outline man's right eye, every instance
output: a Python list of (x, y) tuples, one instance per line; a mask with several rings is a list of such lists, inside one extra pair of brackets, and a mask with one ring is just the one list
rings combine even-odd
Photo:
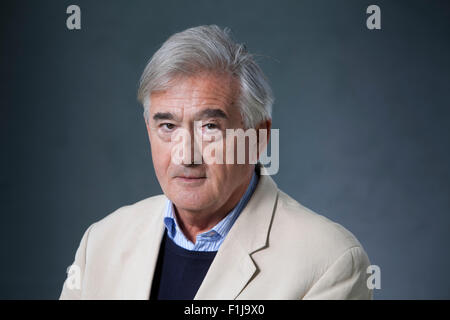
[(164, 129), (168, 130), (172, 130), (175, 126), (174, 124), (170, 123), (163, 123), (159, 126), (162, 127)]

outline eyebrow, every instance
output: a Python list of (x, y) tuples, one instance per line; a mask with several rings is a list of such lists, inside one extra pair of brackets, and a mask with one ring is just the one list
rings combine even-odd
[(196, 118), (200, 119), (211, 118), (219, 118), (228, 119), (228, 117), (224, 111), (220, 109), (214, 109), (208, 108), (197, 113), (195, 117)]
[(153, 119), (154, 120), (156, 121), (161, 120), (173, 120), (174, 118), (173, 114), (169, 112), (158, 112), (154, 114)]
[[(224, 111), (220, 109), (216, 109), (208, 108), (197, 113), (195, 116), (196, 119), (217, 118), (229, 119), (228, 118), (228, 117)], [(173, 114), (169, 112), (158, 112), (153, 115), (153, 120), (157, 121), (160, 120), (174, 120), (175, 118)]]

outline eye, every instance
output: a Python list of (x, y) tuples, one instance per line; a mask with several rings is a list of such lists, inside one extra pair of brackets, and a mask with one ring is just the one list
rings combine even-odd
[(219, 129), (218, 128), (218, 126), (216, 124), (212, 123), (209, 123), (204, 126), (204, 127), (209, 130)]
[(168, 130), (172, 130), (175, 126), (174, 124), (170, 123), (163, 123), (159, 126), (162, 127), (164, 129)]

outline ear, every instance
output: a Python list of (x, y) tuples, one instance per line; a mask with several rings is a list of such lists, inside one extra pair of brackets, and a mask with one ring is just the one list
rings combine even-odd
[[(258, 160), (260, 156), (260, 155), (267, 147), (270, 139), (270, 135), (271, 131), (272, 121), (271, 119), (267, 119), (259, 124), (257, 127), (257, 131), (258, 151)], [(266, 130), (266, 136), (260, 135), (260, 131), (261, 129)], [(263, 141), (259, 140), (263, 138)]]
[(145, 126), (146, 124), (147, 133), (150, 145), (151, 147), (151, 141), (150, 137), (151, 137), (150, 133), (150, 129), (149, 122), (148, 123), (147, 119), (144, 118)]
[[(260, 123), (257, 128), (259, 134), (259, 130), (262, 129), (266, 129), (267, 131), (266, 145), (269, 143), (270, 137), (270, 132), (272, 124), (272, 122), (271, 118)], [(259, 139), (259, 135), (258, 133), (258, 137)]]

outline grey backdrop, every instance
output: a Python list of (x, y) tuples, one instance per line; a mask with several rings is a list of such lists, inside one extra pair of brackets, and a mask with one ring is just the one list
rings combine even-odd
[[(280, 188), (306, 206), (343, 225), (355, 234), (365, 248), (372, 262), (381, 267), (381, 290), (375, 290), (375, 299), (409, 299), (450, 298), (449, 219), (450, 199), (449, 105), (450, 7), (449, 1), (169, 1), (1, 1), (1, 162), (0, 299), (56, 299), (83, 233), (88, 226), (120, 207), (161, 192), (154, 174), (141, 108), (135, 99), (138, 79), (148, 59), (170, 34), (192, 26), (211, 23), (231, 27), (237, 39), (246, 43), (250, 50), (263, 56), (259, 60), (273, 86), (275, 97), (273, 128), (280, 128), (280, 171), (274, 178)], [(371, 31), (366, 28), (366, 7), (374, 3), (381, 7), (382, 30)], [(66, 29), (66, 7), (71, 4), (80, 5), (82, 14), (80, 32)]]

